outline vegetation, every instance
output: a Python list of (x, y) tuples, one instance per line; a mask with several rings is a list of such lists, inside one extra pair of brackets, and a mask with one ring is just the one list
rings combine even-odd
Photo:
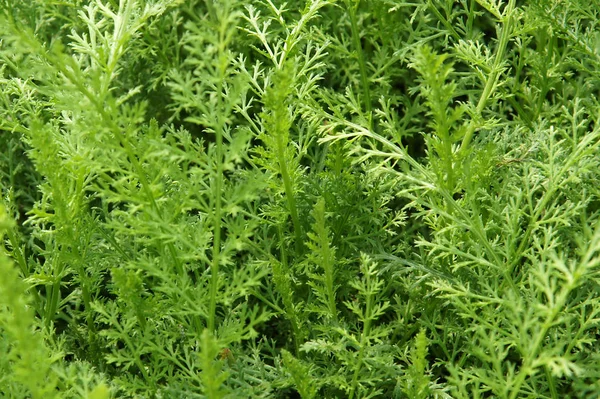
[(2, 0), (0, 8), (0, 332), (0, 393), (6, 398), (506, 398), (592, 398), (600, 393), (600, 220), (600, 5), (599, 1), (433, 0), (308, 0), (299, 2), (227, 0)]

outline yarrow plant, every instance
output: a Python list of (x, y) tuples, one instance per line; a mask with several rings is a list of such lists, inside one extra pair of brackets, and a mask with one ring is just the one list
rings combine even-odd
[(0, 395), (11, 398), (506, 398), (598, 398), (600, 376), (598, 271), (600, 267), (600, 136), (597, 88), (600, 76), (599, 8), (595, 2), (546, 0), (369, 1), (121, 0), (15, 1), (0, 1), (0, 274)]

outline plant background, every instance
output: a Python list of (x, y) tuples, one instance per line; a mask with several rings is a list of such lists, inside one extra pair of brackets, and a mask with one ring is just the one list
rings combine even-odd
[(0, 394), (10, 398), (585, 398), (600, 397), (600, 357), (597, 342), (600, 311), (598, 283), (600, 137), (598, 91), (600, 79), (599, 5), (597, 1), (392, 0), (225, 1), (135, 0), (0, 1), (0, 233), (3, 239), (0, 267)]

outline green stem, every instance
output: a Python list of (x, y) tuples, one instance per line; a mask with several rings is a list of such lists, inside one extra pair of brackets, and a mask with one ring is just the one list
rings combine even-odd
[(315, 229), (319, 236), (318, 239), (320, 243), (320, 250), (321, 254), (325, 280), (325, 287), (327, 291), (328, 304), (329, 312), (335, 325), (338, 323), (335, 294), (335, 275), (334, 271), (335, 263), (335, 253), (330, 245), (329, 231), (326, 227), (325, 214), (325, 201), (323, 197), (317, 202), (315, 209), (315, 218), (316, 220)]
[(277, 157), (284, 186), (286, 198), (294, 229), (296, 254), (299, 256), (303, 253), (303, 244), (301, 228), (297, 208), (295, 194), (293, 188), (293, 184), (288, 169), (285, 155), (286, 143), (283, 142), (282, 132), (276, 132), (277, 146)]
[(54, 283), (51, 285), (46, 287), (46, 295), (47, 299), (45, 307), (45, 315), (44, 319), (46, 327), (50, 327), (52, 322), (54, 321), (54, 317), (57, 311), (58, 303), (59, 299), (60, 281)]
[(84, 263), (83, 256), (81, 256), (80, 251), (76, 248), (74, 251), (76, 262), (77, 271), (81, 280), (82, 297), (84, 304), (84, 312), (86, 315), (86, 321), (91, 335), (95, 335), (95, 331), (96, 332), (94, 323), (93, 312), (91, 306), (91, 296), (90, 292), (89, 287), (90, 286), (88, 277), (84, 267)]
[[(286, 318), (289, 320), (292, 327), (293, 339), (295, 354), (297, 357), (300, 352), (300, 345), (301, 335), (296, 310), (293, 305), (293, 300), (291, 287), (280, 287), (276, 283), (276, 288), (281, 292), (279, 292), (283, 299)], [(281, 245), (280, 250), (282, 262), (281, 263), (282, 268), (276, 260), (273, 261), (273, 274), (275, 275), (279, 274), (282, 281), (285, 279), (289, 282), (287, 271), (291, 270), (289, 267), (285, 247)], [(283, 243), (283, 232), (281, 228), (278, 228), (278, 233), (280, 242)]]
[(546, 379), (547, 379), (550, 392), (551, 396), (552, 399), (557, 399), (559, 398), (554, 376), (552, 376), (551, 369), (547, 366), (545, 366)]
[(210, 19), (214, 22), (217, 21), (217, 13), (215, 7), (213, 3), (213, 0), (205, 0), (205, 1), (208, 11)]
[[(26, 278), (30, 276), (29, 269), (26, 259), (13, 228), (9, 228), (6, 232), (10, 242), (12, 249), (11, 254), (13, 258), (19, 266), (23, 277)], [(30, 291), (34, 299), (34, 304), (36, 312), (39, 316), (42, 316), (41, 299), (38, 291), (33, 287)]]
[[(366, 347), (368, 343), (368, 339), (370, 332), (371, 317), (372, 307), (372, 295), (366, 295), (366, 307), (364, 324), (363, 331), (361, 338), (359, 352), (352, 381), (351, 390), (349, 395), (349, 399), (353, 399), (358, 385), (358, 377), (362, 368), (362, 364)], [(370, 275), (366, 277), (370, 280)]]
[[(554, 305), (549, 311), (540, 328), (537, 330), (533, 339), (527, 341), (533, 343), (529, 347), (521, 349), (526, 355), (522, 366), (511, 388), (514, 389), (508, 399), (515, 399), (519, 396), (521, 387), (527, 379), (535, 373), (535, 359), (540, 351), (550, 329), (556, 325), (556, 321), (560, 313), (565, 311), (565, 307), (572, 292), (580, 286), (580, 281), (589, 270), (590, 264), (595, 257), (598, 240), (598, 233), (597, 231), (589, 244), (587, 251), (580, 261), (577, 267), (572, 273), (573, 279), (569, 281), (555, 297)], [(552, 375), (546, 371), (551, 389), (554, 384)]]
[(138, 352), (137, 354), (136, 347), (131, 340), (129, 332), (124, 330), (120, 325), (117, 319), (114, 317), (111, 324), (119, 329), (120, 336), (124, 340), (125, 344), (135, 355), (134, 362), (137, 367), (142, 375), (144, 381), (153, 387), (156, 385), (154, 379), (151, 379), (146, 369), (147, 366), (142, 361)]
[(223, 171), (224, 173), (223, 159), (224, 155), (223, 132), (226, 123), (224, 117), (226, 105), (224, 103), (223, 82), (225, 81), (227, 73), (226, 49), (227, 37), (227, 26), (221, 23), (219, 27), (218, 66), (219, 76), (216, 81), (217, 107), (219, 111), (217, 114), (214, 127), (216, 144), (216, 172), (213, 197), (214, 201), (214, 212), (213, 216), (214, 230), (212, 254), (211, 267), (211, 273), (208, 328), (211, 334), (215, 332), (216, 318), (217, 292), (219, 283), (219, 270), (221, 258), (221, 248), (222, 206)]
[(331, 265), (326, 273), (327, 289), (328, 296), (329, 302), (328, 304), (330, 313), (334, 323), (337, 325), (338, 321), (337, 311), (335, 299), (335, 293), (333, 275), (332, 269), (334, 265)]
[(365, 105), (365, 108), (369, 124), (369, 130), (372, 126), (372, 112), (371, 97), (368, 78), (365, 61), (364, 60), (364, 55), (360, 40), (358, 24), (356, 14), (357, 9), (360, 1), (358, 1), (354, 4), (350, 4), (350, 0), (346, 0), (346, 5), (347, 5), (351, 23), (353, 44), (358, 60), (361, 78), (361, 82)]
[(521, 387), (529, 377), (531, 377), (535, 372), (532, 362), (537, 357), (543, 342), (545, 339), (548, 332), (553, 325), (558, 315), (563, 309), (568, 298), (571, 292), (576, 286), (577, 282), (573, 281), (570, 285), (561, 292), (552, 310), (544, 322), (533, 340), (533, 344), (527, 349), (526, 358), (522, 367), (511, 387), (512, 391), (508, 399), (515, 399), (519, 396)]
[(475, 131), (484, 108), (496, 85), (500, 70), (500, 65), (504, 62), (506, 49), (512, 32), (512, 25), (513, 16), (512, 16), (515, 6), (515, 0), (510, 0), (508, 5), (506, 7), (504, 23), (501, 34), (497, 51), (495, 55), (494, 64), (488, 76), (484, 90), (477, 105), (475, 113), (476, 118), (472, 120), (468, 127), (462, 142), (459, 152), (464, 153), (468, 147)]
[(221, 244), (221, 219), (222, 197), (223, 161), (223, 144), (222, 129), (220, 125), (215, 131), (216, 137), (216, 152), (217, 160), (214, 193), (214, 236), (212, 252), (211, 275), (209, 315), (208, 326), (209, 331), (213, 332), (215, 328), (216, 302), (221, 252), (220, 250)]
[(549, 89), (548, 74), (548, 66), (553, 65), (552, 56), (555, 41), (553, 37), (547, 38), (546, 33), (544, 29), (542, 29), (542, 33), (543, 47), (546, 52), (546, 58), (545, 62), (542, 62), (540, 68), (542, 72), (539, 77), (541, 81), (539, 85), (540, 92), (538, 98), (534, 119), (537, 119), (541, 113), (545, 100), (547, 94)]
[[(551, 184), (548, 189), (544, 193), (537, 206), (532, 210), (533, 214), (523, 235), (519, 245), (515, 251), (513, 260), (509, 264), (506, 271), (507, 279), (511, 280), (517, 276), (513, 276), (515, 269), (522, 258), (525, 250), (531, 244), (529, 241), (534, 229), (540, 225), (538, 224), (547, 208), (547, 206), (554, 196), (562, 187), (557, 184)], [(581, 159), (584, 155), (594, 153), (600, 145), (600, 141), (592, 142), (593, 136), (588, 139), (584, 139), (570, 158), (554, 177), (554, 181), (558, 182), (565, 175), (569, 172), (577, 160)]]
[(446, 186), (446, 188), (450, 193), (454, 193), (455, 189), (454, 164), (454, 159), (452, 151), (452, 143), (447, 125), (447, 120), (443, 120), (439, 122), (443, 130), (441, 135), (440, 135), (443, 141), (444, 149), (444, 161), (447, 174), (446, 182), (441, 183)]
[(462, 36), (458, 33), (452, 24), (448, 19), (447, 17), (443, 16), (437, 8), (432, 2), (433, 1), (429, 0), (428, 3), (432, 11), (436, 16), (438, 19), (444, 26), (453, 38), (457, 41), (461, 40)]

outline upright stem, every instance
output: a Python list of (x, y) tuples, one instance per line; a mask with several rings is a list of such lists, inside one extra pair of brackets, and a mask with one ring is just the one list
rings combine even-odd
[(285, 158), (285, 144), (283, 140), (281, 132), (277, 132), (277, 155), (283, 182), (287, 201), (294, 229), (295, 239), (295, 246), (297, 255), (301, 255), (303, 248), (301, 229), (298, 215), (296, 201), (292, 181), (287, 168), (287, 164)]
[(223, 176), (223, 164), (222, 160), (223, 152), (223, 147), (222, 126), (215, 130), (216, 138), (216, 152), (217, 160), (214, 193), (215, 206), (214, 209), (214, 236), (212, 252), (211, 274), (209, 315), (208, 326), (209, 331), (213, 332), (215, 328), (216, 305), (216, 301), (219, 272), (219, 268), (221, 253), (220, 249), (221, 245), (221, 219), (222, 197), (221, 193)]
[(228, 61), (226, 51), (227, 35), (226, 31), (227, 27), (220, 23), (219, 27), (218, 62), (218, 67), (219, 75), (216, 80), (217, 108), (217, 113), (214, 126), (216, 145), (216, 173), (214, 187), (214, 212), (213, 217), (214, 229), (211, 268), (210, 297), (209, 308), (208, 330), (212, 333), (215, 331), (217, 292), (219, 281), (219, 269), (221, 258), (221, 239), (222, 217), (222, 198), (223, 176), (223, 158), (224, 154), (223, 141), (223, 132), (225, 124), (224, 113), (224, 102), (223, 83), (226, 78)]
[[(500, 66), (504, 61), (506, 49), (512, 32), (512, 27), (513, 13), (515, 6), (515, 0), (510, 0), (505, 10), (505, 16), (503, 22), (504, 23), (499, 41), (498, 48), (495, 55), (494, 64), (488, 76), (484, 90), (477, 105), (475, 114), (477, 119), (480, 117), (495, 86), (500, 72)], [(459, 152), (464, 153), (469, 145), (475, 131), (476, 125), (479, 121), (475, 119), (470, 122), (464, 137)]]
[[(23, 249), (21, 247), (17, 236), (13, 228), (9, 228), (6, 232), (12, 248), (11, 255), (18, 265), (24, 278), (28, 278), (30, 275), (29, 270)], [(37, 289), (31, 289), (30, 291), (32, 296), (34, 297), (34, 304), (36, 312), (39, 316), (42, 316), (42, 305), (41, 298)]]
[[(372, 308), (372, 295), (366, 295), (366, 302), (365, 317), (362, 336), (361, 337), (359, 352), (354, 372), (353, 377), (349, 399), (353, 399), (358, 385), (358, 377), (362, 368), (362, 364), (364, 356), (365, 350), (366, 345), (368, 345), (368, 338), (370, 333), (370, 329)], [(369, 275), (367, 278), (370, 279)]]
[(214, 4), (213, 5), (213, 0), (205, 0), (206, 5), (208, 10), (209, 16), (212, 21), (215, 22), (217, 21), (217, 15)]
[[(281, 245), (280, 252), (282, 261), (280, 265), (277, 261), (273, 261), (273, 274), (279, 279), (280, 283), (276, 283), (276, 287), (280, 292), (280, 294), (283, 298), (285, 313), (292, 326), (294, 348), (296, 357), (300, 354), (300, 348), (301, 332), (299, 326), (297, 313), (293, 305), (293, 300), (291, 288), (289, 285), (288, 273), (290, 269), (289, 267), (285, 248)], [(283, 242), (284, 233), (281, 228), (278, 228), (278, 233), (280, 242)]]
[[(94, 319), (91, 304), (92, 300), (90, 290), (90, 284), (89, 279), (86, 273), (84, 265), (84, 258), (81, 254), (77, 248), (74, 250), (75, 254), (75, 259), (77, 259), (77, 263), (76, 268), (80, 277), (81, 281), (82, 297), (84, 304), (84, 309), (86, 316), (86, 321), (91, 335), (95, 335), (96, 331), (94, 323)], [(145, 320), (140, 320), (141, 323), (145, 323)]]
[(365, 106), (365, 110), (368, 118), (369, 128), (371, 128), (372, 122), (372, 108), (368, 77), (364, 57), (362, 46), (360, 40), (359, 31), (356, 14), (359, 2), (359, 0), (354, 4), (350, 4), (350, 0), (346, 0), (346, 4), (348, 8), (351, 24), (353, 44), (358, 60), (361, 78), (361, 82)]

